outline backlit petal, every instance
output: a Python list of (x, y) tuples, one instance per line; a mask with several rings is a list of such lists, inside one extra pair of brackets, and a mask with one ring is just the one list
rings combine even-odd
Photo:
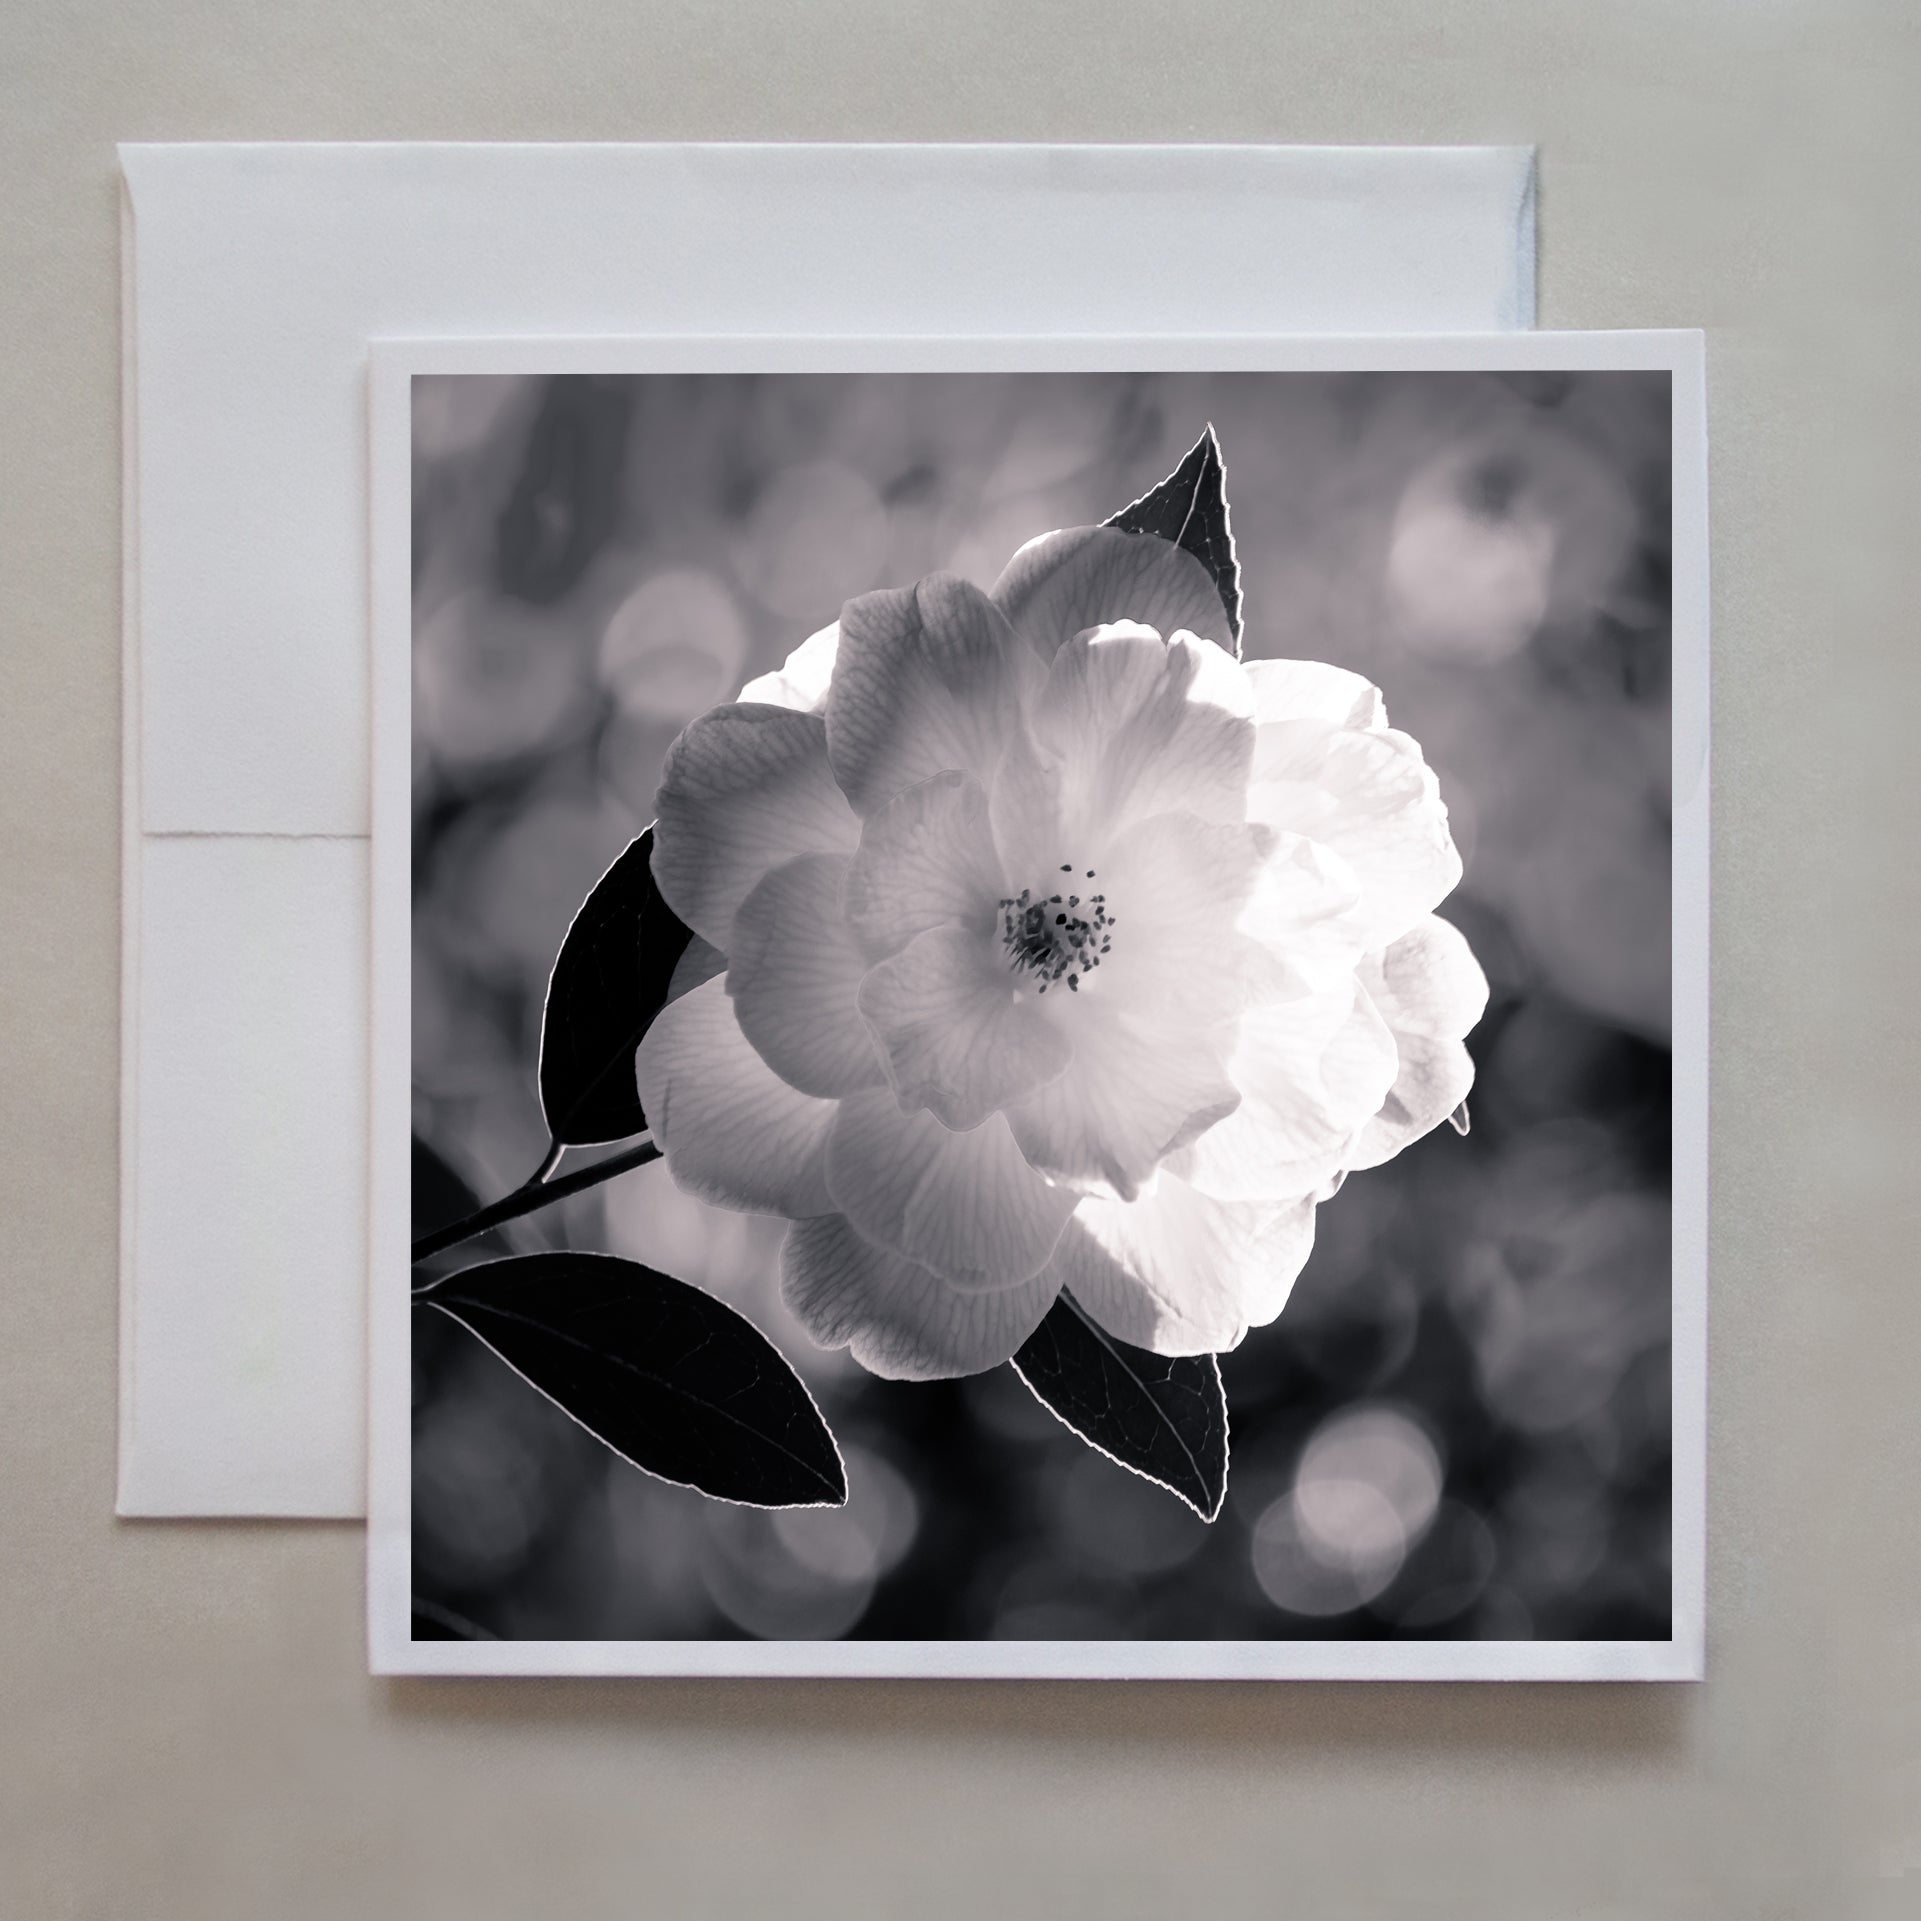
[(1047, 1271), (1013, 1287), (991, 1292), (964, 1292), (902, 1256), (865, 1240), (842, 1215), (796, 1222), (782, 1248), (783, 1299), (815, 1341), (824, 1347), (847, 1347), (867, 1370), (888, 1379), (927, 1381), (981, 1373), (1009, 1359), (1039, 1325), (1058, 1293), (1060, 1282)]
[(703, 1201), (743, 1211), (802, 1216), (824, 1213), (830, 1206), (825, 1169), (827, 1137), (836, 1104), (799, 1093), (771, 1070), (742, 1035), (722, 978), (707, 981), (661, 1010), (640, 1046), (636, 1066), (641, 1099), (676, 1184)]
[(1399, 1072), (1378, 1113), (1367, 1124), (1347, 1158), (1348, 1168), (1356, 1170), (1379, 1166), (1433, 1130), (1467, 1098), (1474, 1080), (1474, 1066), (1466, 1048), (1460, 1041), (1415, 1034), (1398, 1035)]
[(741, 702), (768, 704), (806, 712), (818, 712), (824, 706), (840, 642), (838, 621), (812, 635), (789, 655), (782, 667), (748, 682), (739, 695)]
[(769, 873), (745, 900), (736, 915), (726, 982), (741, 1029), (759, 1054), (785, 1081), (805, 1094), (831, 1098), (885, 1083), (881, 1060), (855, 1000), (867, 962), (840, 909), (848, 861), (837, 855), (812, 855), (787, 863)]
[(1032, 1002), (1017, 997), (1015, 978), (997, 939), (952, 926), (931, 928), (869, 972), (859, 991), (859, 1008), (872, 1028), (902, 1107), (927, 1109), (948, 1128), (966, 1129), (1064, 1072), (1072, 1052), (1069, 1042)]
[(1271, 832), (1258, 824), (1210, 822), (1185, 813), (1162, 813), (1131, 828), (1106, 849), (1094, 881), (1068, 876), (1073, 891), (1101, 893), (1108, 918), (1108, 949), (1086, 989), (1098, 999), (1118, 999), (1136, 1020), (1179, 1018), (1183, 1024), (1231, 1019), (1241, 1000), (1246, 938), (1237, 925), (1260, 885), (1272, 844)]
[(1225, 644), (1232, 636), (1226, 612), (1204, 566), (1172, 543), (1150, 535), (1129, 535), (1112, 528), (1082, 527), (1051, 532), (1027, 543), (1015, 554), (993, 589), (992, 597), (1030, 648), (1049, 661), (1060, 646), (1084, 630), (1112, 622), (1139, 622), (1166, 636), (1183, 630)]
[(996, 1289), (1029, 1279), (1045, 1265), (1076, 1202), (1075, 1194), (1051, 1185), (1027, 1165), (1000, 1115), (967, 1132), (953, 1132), (925, 1113), (903, 1114), (890, 1092), (852, 1096), (843, 1102), (829, 1137), (827, 1175), (834, 1202), (864, 1236), (931, 1269), (958, 1287)]
[(846, 916), (871, 959), (896, 953), (916, 936), (936, 926), (957, 925), (985, 938), (997, 924), (1005, 886), (989, 826), (986, 797), (976, 779), (958, 772), (944, 772), (905, 790), (867, 818), (847, 881)]
[(652, 871), (663, 895), (683, 921), (724, 953), (729, 950), (734, 914), (749, 892), (774, 866), (811, 853), (853, 853), (859, 824), (835, 784), (828, 761), (825, 725), (819, 717), (776, 707), (738, 704), (718, 708), (689, 724), (669, 750), (659, 790)]
[(1313, 1245), (1313, 1205), (1307, 1201), (1281, 1208), (1227, 1204), (1212, 1200), (1164, 1173), (1149, 1193), (1132, 1203), (1092, 1199), (1084, 1201), (1064, 1234), (1051, 1270), (1101, 1327), (1122, 1341), (1168, 1356), (1223, 1352), (1237, 1345), (1250, 1325), (1264, 1325), (1278, 1314)]
[(1414, 1032), (1457, 1039), (1466, 1035), (1482, 1017), (1488, 998), (1488, 982), (1464, 936), (1451, 922), (1432, 914), (1362, 967), (1361, 975), (1389, 1026), (1397, 1032)]
[[(1085, 854), (1134, 821), (1176, 808), (1216, 821), (1243, 821), (1255, 743), (1252, 695), (1239, 662), (1214, 643), (1183, 632), (1164, 642), (1153, 630), (1124, 622), (1081, 634), (1057, 650), (1045, 683), (1031, 704), (1022, 748), (1034, 767), (1010, 764), (1012, 808), (997, 805), (996, 824), (1014, 829), (1013, 842), (1031, 841), (1042, 830), (1060, 843), (1064, 860)], [(1037, 772), (1051, 788), (1051, 819), (1041, 822), (1023, 818)]]
[(1348, 1163), (1357, 1169), (1378, 1165), (1435, 1128), (1468, 1096), (1474, 1077), (1473, 1062), (1460, 1040), (1480, 1018), (1487, 1000), (1487, 981), (1461, 933), (1447, 921), (1432, 915), (1380, 955), (1370, 956), (1360, 976), (1394, 1034), (1400, 1062), (1397, 1075), (1379, 1110), (1364, 1130)]
[(1461, 879), (1461, 866), (1435, 779), (1410, 736), (1391, 730), (1367, 733), (1332, 728), (1318, 720), (1264, 724), (1258, 732), (1248, 814), (1280, 830), (1310, 836), (1341, 856), (1358, 876), (1364, 893), (1356, 912), (1368, 946), (1384, 946), (1417, 924)]
[(1052, 1178), (1085, 1190), (1131, 1198), (1162, 1159), (1232, 1112), (1241, 1097), (1224, 1071), (1221, 1051), (1181, 1024), (1183, 1009), (1173, 1005), (1136, 1020), (1090, 994), (1082, 1004), (1066, 1006), (1060, 1017), (1071, 1029), (1075, 1054), (1062, 1075), (1006, 1109), (1014, 1135), (1028, 1161)]
[(671, 1001), (679, 998), (707, 980), (715, 978), (727, 970), (727, 958), (716, 948), (695, 934), (688, 942), (670, 977), (666, 998)]
[(1243, 947), (1241, 956), (1248, 975), (1247, 1000), (1292, 999), (1331, 988), (1351, 979), (1362, 954), (1362, 932), (1354, 910), (1362, 897), (1359, 879), (1337, 854), (1304, 836), (1279, 833), (1248, 900), (1241, 908), (1236, 927), (1254, 949), (1251, 960)]
[(934, 574), (908, 589), (873, 592), (849, 602), (840, 617), (841, 638), (826, 710), (829, 753), (835, 777), (857, 811), (869, 815), (900, 791), (939, 772), (957, 770), (990, 781), (1019, 713), (1022, 679), (1034, 672), (1002, 614), (978, 589), (954, 575)]
[(1351, 1162), (1355, 1141), (1378, 1111), (1398, 1071), (1397, 1044), (1365, 991), (1351, 978), (1336, 989), (1290, 1001), (1264, 1003), (1244, 1017), (1227, 1070), (1242, 1099), (1236, 1110), (1169, 1160), (1170, 1171), (1220, 1201), (1281, 1203), (1312, 1192)]
[(1340, 728), (1367, 731), (1383, 729), (1388, 724), (1380, 690), (1357, 673), (1320, 662), (1295, 660), (1258, 660), (1244, 663), (1254, 695), (1257, 719), (1263, 723), (1313, 719)]

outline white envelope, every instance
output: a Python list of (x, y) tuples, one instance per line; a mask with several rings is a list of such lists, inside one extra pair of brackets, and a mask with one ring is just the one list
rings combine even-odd
[(1530, 149), (775, 146), (134, 146), (123, 147), (126, 538), (120, 1514), (351, 1517), (364, 1513), (367, 1108), (368, 726), (366, 357), (370, 336), (1479, 333), (1533, 324), (1533, 167)]

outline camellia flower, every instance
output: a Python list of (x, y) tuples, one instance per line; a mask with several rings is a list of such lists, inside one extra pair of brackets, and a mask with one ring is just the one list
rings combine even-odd
[(774, 673), (689, 725), (668, 754), (652, 866), (661, 894), (697, 935), (682, 977), (709, 976), (664, 1008), (639, 1050), (640, 1094), (676, 1182), (712, 1204), (788, 1216), (783, 1294), (812, 1337), (893, 1378), (970, 1375), (1010, 1358), (1064, 1289), (1116, 1338), (1169, 1356), (1223, 1351), (1279, 1313), (1311, 1247), (1315, 1208), (1349, 1172), (1384, 1162), (1459, 1106), (1473, 1074), (1462, 1039), (1482, 1012), (1487, 987), (1463, 937), (1432, 912), (1462, 872), (1432, 772), (1362, 677), (1317, 662), (1236, 660), (1223, 604), (1205, 567), (1170, 541), (1081, 527), (1024, 546), (989, 594), (950, 574), (857, 598)]

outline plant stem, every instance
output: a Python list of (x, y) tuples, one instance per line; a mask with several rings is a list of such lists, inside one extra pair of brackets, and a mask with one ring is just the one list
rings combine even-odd
[(550, 1141), (550, 1148), (546, 1157), (526, 1185), (542, 1185), (550, 1180), (563, 1159), (567, 1150), (564, 1144), (557, 1141)]
[[(561, 1178), (542, 1181), (538, 1174), (513, 1193), (469, 1216), (434, 1231), (413, 1243), (411, 1257), (414, 1264), (508, 1222), (660, 1158), (660, 1150), (650, 1137), (595, 1164)], [(430, 1282), (414, 1292), (426, 1293), (439, 1282)]]

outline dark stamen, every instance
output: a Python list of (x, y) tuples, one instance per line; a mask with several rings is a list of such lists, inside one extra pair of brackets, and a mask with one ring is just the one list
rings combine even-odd
[[(1110, 931), (1114, 923), (1106, 910), (1104, 895), (1094, 895), (1084, 903), (1080, 895), (1036, 897), (1032, 889), (1024, 889), (1019, 896), (1000, 900), (1003, 942), (1014, 970), (1037, 976), (1037, 993), (1065, 979), (1071, 992), (1078, 993), (1081, 975), (1092, 971), (1111, 947)], [(1063, 863), (1060, 872), (1073, 873), (1072, 863)], [(1085, 870), (1091, 880), (1095, 870)]]

